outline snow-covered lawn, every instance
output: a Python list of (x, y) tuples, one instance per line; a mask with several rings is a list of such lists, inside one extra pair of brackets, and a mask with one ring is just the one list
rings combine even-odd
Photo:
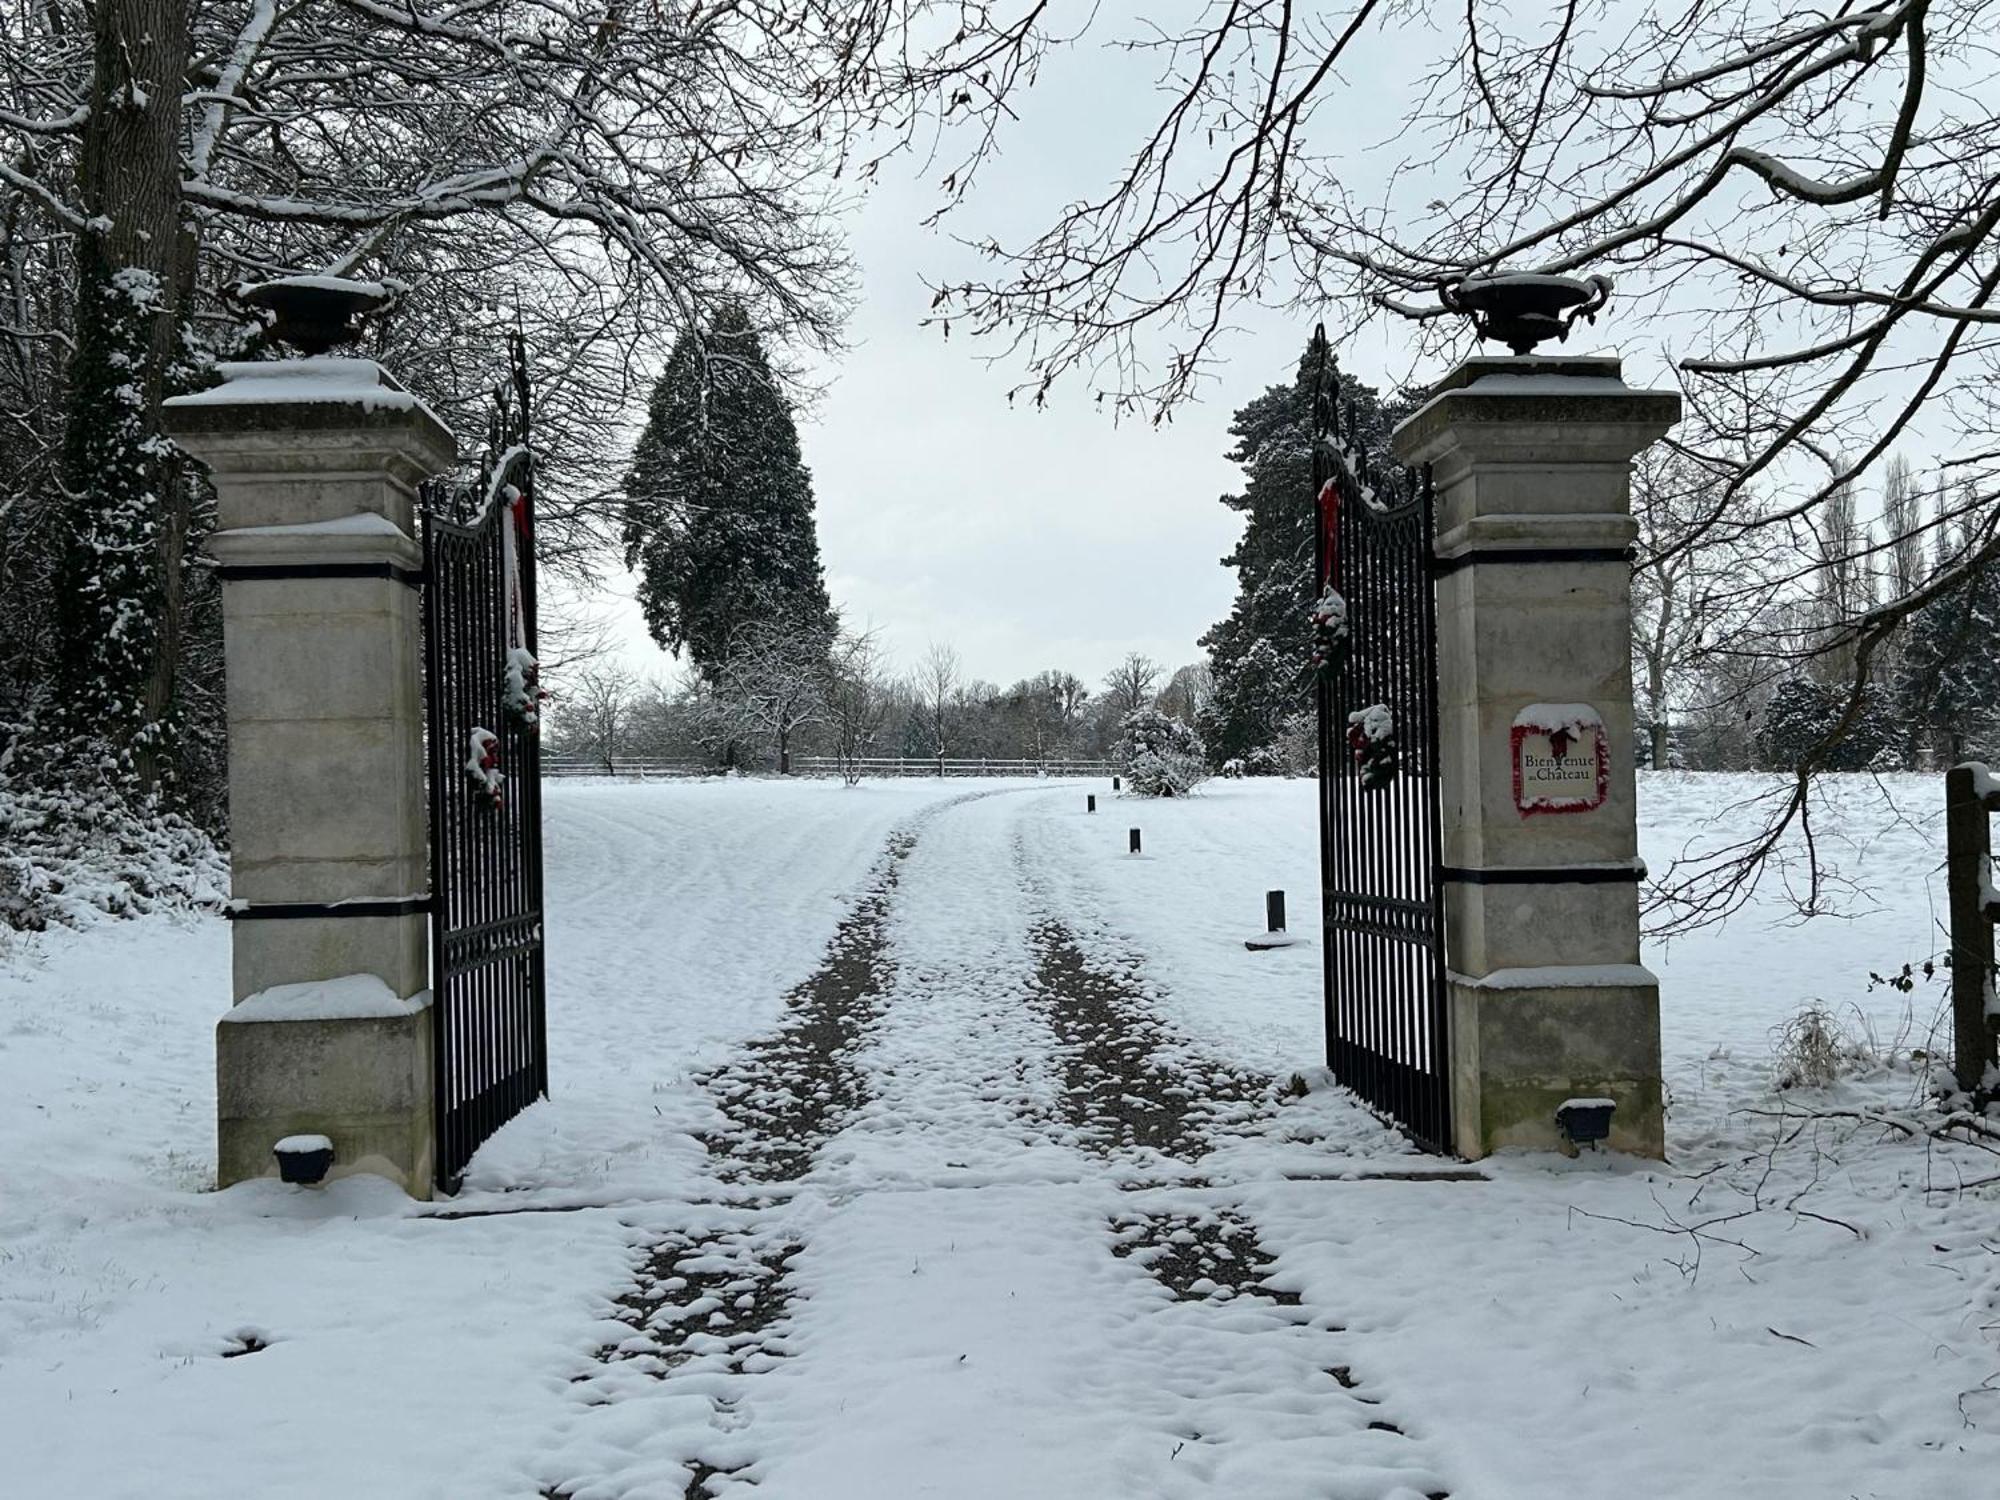
[[(1937, 952), (1939, 781), (1849, 779), (1816, 827), (1861, 886), (1839, 917), (1786, 926), (1778, 899), (1647, 957), (1663, 978), (1672, 1166), (1511, 1156), (1457, 1181), (1378, 1126), (1320, 1073), (1319, 945), (1248, 954), (1267, 887), (1288, 890), (1295, 928), (1310, 928), (1317, 874), (1309, 783), (1214, 783), (1193, 800), (1147, 804), (1053, 783), (556, 784), (548, 790), (552, 1095), (487, 1144), (456, 1201), (420, 1207), (367, 1182), (204, 1191), (212, 1156), (212, 1026), (226, 991), (227, 933), (217, 920), (108, 922), (0, 951), (0, 1491), (85, 1496), (680, 1496), (689, 1484), (758, 1497), (1318, 1497), (1881, 1496), (1982, 1493), (2000, 1472), (2000, 1187), (1958, 1188), (1992, 1158), (1768, 1111), (1909, 1102), (1944, 986), (1870, 990), (1868, 978)], [(1648, 863), (1744, 826), (1759, 777), (1648, 777), (1641, 790)], [(1773, 1028), (1818, 1000), (1884, 1057), (1825, 1093), (1771, 1092)]]

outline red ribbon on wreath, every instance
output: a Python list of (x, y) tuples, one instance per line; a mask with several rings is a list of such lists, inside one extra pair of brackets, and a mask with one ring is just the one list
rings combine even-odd
[(1342, 501), (1336, 478), (1330, 476), (1321, 487), (1316, 500), (1322, 541), (1319, 584), (1322, 589), (1337, 577), (1338, 526), (1339, 514)]

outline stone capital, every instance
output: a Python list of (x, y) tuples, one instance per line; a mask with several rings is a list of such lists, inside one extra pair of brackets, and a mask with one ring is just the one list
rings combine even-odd
[(1618, 359), (1501, 358), (1482, 356), (1467, 360), (1435, 387), (1429, 400), (1394, 430), (1391, 444), (1399, 462), (1445, 469), (1440, 480), (1467, 466), (1532, 465), (1540, 468), (1624, 464), (1671, 428), (1681, 417), (1681, 397), (1674, 391), (1633, 390), (1624, 383)]
[(221, 365), (222, 382), (209, 389), (170, 399), (163, 407), (163, 427), (177, 445), (208, 467), (216, 486), (223, 529), (332, 522), (362, 509), (381, 515), (406, 534), (414, 530), (413, 495), (419, 481), (453, 466), (457, 448), (448, 427), (373, 360), (318, 358)]

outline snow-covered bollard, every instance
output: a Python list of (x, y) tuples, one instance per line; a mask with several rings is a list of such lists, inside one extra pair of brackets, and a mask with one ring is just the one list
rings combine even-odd
[(1287, 931), (1285, 892), (1279, 889), (1266, 892), (1266, 931), (1260, 936), (1245, 940), (1245, 947), (1251, 951), (1266, 951), (1295, 945), (1301, 940)]
[(273, 1148), (282, 1182), (298, 1185), (315, 1185), (321, 1182), (333, 1163), (335, 1152), (333, 1142), (324, 1134), (298, 1134), (280, 1139)]

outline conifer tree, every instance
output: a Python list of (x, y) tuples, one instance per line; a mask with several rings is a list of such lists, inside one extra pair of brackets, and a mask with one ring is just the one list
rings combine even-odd
[(724, 307), (707, 328), (682, 335), (656, 385), (626, 483), (625, 539), (628, 564), (642, 574), (638, 594), (651, 634), (665, 648), (684, 651), (698, 670), (711, 677), (728, 658), (732, 640), (753, 628), (774, 627), (831, 642), (837, 622), (826, 591), (817, 539), (813, 491), (790, 406), (742, 307)]
[[(1321, 356), (1310, 341), (1291, 383), (1272, 386), (1236, 412), (1230, 430), (1237, 442), (1228, 457), (1246, 471), (1242, 492), (1220, 496), (1222, 503), (1246, 516), (1243, 537), (1222, 562), (1238, 572), (1238, 595), (1229, 615), (1199, 639), (1210, 653), (1214, 692), (1200, 719), (1199, 730), (1217, 764), (1244, 758), (1273, 745), (1287, 717), (1309, 703), (1311, 635), (1309, 612), (1314, 596), (1314, 507), (1311, 479), (1312, 393)], [(1410, 407), (1406, 399), (1381, 400), (1375, 390), (1344, 374), (1340, 378), (1340, 400), (1353, 403), (1363, 441), (1373, 456), (1386, 463), (1388, 431)]]
[[(1908, 623), (1898, 660), (1896, 695), (1907, 724), (1932, 737), (1951, 763), (1986, 749), (2000, 720), (2000, 565), (1989, 563), (1975, 568), (1963, 582), (1927, 603)], [(1946, 543), (1940, 539), (1941, 566), (1956, 563), (1960, 557), (1945, 555)], [(1962, 534), (1955, 540), (1960, 553), (1967, 544)]]

